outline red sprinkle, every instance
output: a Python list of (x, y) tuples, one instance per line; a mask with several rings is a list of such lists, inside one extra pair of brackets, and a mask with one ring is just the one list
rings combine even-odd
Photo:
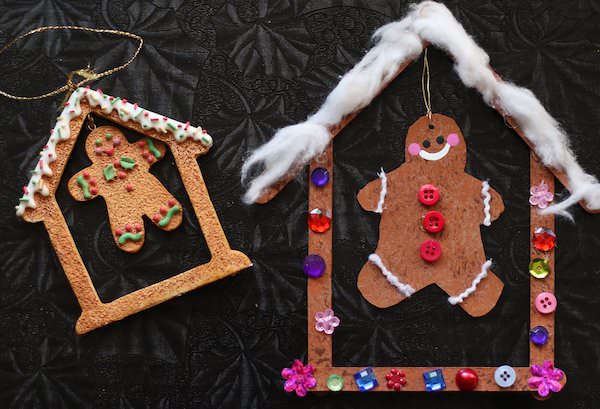
[(138, 108), (138, 104), (136, 103), (133, 104), (134, 109), (137, 109)]
[(86, 179), (88, 179), (90, 176), (88, 171), (83, 171), (83, 177)]
[(105, 153), (109, 156), (113, 156), (114, 152), (114, 147), (109, 149), (104, 149), (104, 153)]
[(127, 223), (125, 226), (125, 230), (128, 232), (131, 232), (132, 230), (133, 229), (131, 224)]
[(154, 222), (159, 222), (161, 220), (161, 216), (158, 214), (154, 214), (152, 218)]
[(141, 154), (144, 158), (147, 158), (150, 154), (148, 150), (143, 150)]
[(138, 144), (140, 148), (144, 148), (146, 146), (146, 142), (142, 140), (138, 142)]
[(119, 167), (120, 165), (119, 161), (117, 160), (115, 160), (114, 159), (113, 164), (115, 167)]
[(134, 189), (132, 184), (130, 183), (126, 185), (126, 190), (129, 192), (133, 191)]
[(150, 155), (149, 154), (146, 158), (146, 159), (148, 163), (152, 163), (154, 161), (154, 157)]
[(163, 206), (160, 209), (160, 213), (164, 215), (167, 213), (167, 208)]
[(151, 121), (157, 121), (160, 119), (158, 118), (151, 118)]
[(95, 179), (93, 178), (92, 177), (89, 181), (90, 185), (92, 186), (96, 186), (96, 184), (97, 184)]
[(97, 91), (99, 94), (103, 94), (102, 90), (98, 88)]
[(110, 98), (109, 96), (109, 101), (113, 101), (114, 99), (115, 98), (111, 96)]
[(71, 104), (68, 102), (66, 104), (65, 102), (65, 107), (67, 107)]
[(138, 223), (136, 223), (135, 226), (134, 225), (136, 231), (139, 232), (142, 230), (142, 226)]
[(123, 98), (122, 101), (123, 103), (127, 103), (127, 99)]
[(115, 231), (115, 233), (117, 236), (121, 236), (123, 234), (123, 230), (119, 228), (118, 227)]
[(84, 88), (89, 89), (92, 87), (89, 85), (88, 85)]
[(118, 174), (118, 176), (120, 179), (124, 179), (126, 177), (126, 173), (122, 171), (121, 170)]
[(23, 186), (23, 192), (26, 194), (30, 193), (29, 192), (27, 186)]
[(90, 192), (94, 195), (96, 195), (98, 193), (98, 189), (96, 187), (92, 187), (90, 190)]
[(205, 134), (208, 132), (206, 130), (202, 130), (202, 133)]
[(54, 155), (52, 153), (48, 153), (47, 157), (48, 156), (50, 158)]
[(182, 128), (182, 126), (183, 125), (179, 124), (178, 123), (177, 128)]
[(174, 199), (169, 199), (168, 202), (169, 207), (171, 207), (175, 206), (176, 202)]
[(144, 112), (144, 116), (147, 117), (149, 116), (149, 113), (148, 112)]

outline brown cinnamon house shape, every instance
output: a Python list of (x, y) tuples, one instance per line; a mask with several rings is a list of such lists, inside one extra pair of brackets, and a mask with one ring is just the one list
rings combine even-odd
[[(27, 185), (16, 213), (28, 222), (43, 222), (61, 264), (82, 309), (82, 314), (76, 325), (76, 333), (82, 334), (151, 307), (192, 290), (238, 272), (252, 265), (250, 261), (242, 252), (231, 249), (210, 199), (196, 158), (207, 153), (213, 140), (202, 128), (179, 122), (98, 90), (78, 88), (70, 97), (56, 124)], [(162, 229), (171, 230), (180, 224), (183, 210), (179, 202), (148, 171), (152, 163), (161, 159), (167, 144), (171, 151), (192, 205), (192, 210), (197, 218), (211, 255), (209, 262), (106, 303), (101, 301), (78, 251), (55, 197), (57, 187), (81, 129), (89, 114), (94, 114), (143, 135), (142, 144), (130, 144), (116, 127), (100, 127), (90, 134), (86, 142), (86, 150), (93, 162), (92, 166), (77, 173), (68, 183), (69, 190), (76, 200), (89, 200), (101, 195), (107, 203), (109, 218), (116, 245), (128, 252), (137, 252), (143, 243), (143, 224), (140, 219), (145, 215)]]

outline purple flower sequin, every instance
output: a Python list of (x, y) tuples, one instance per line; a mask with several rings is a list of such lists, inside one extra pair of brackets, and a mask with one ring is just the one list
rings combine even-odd
[(339, 326), (340, 322), (339, 318), (335, 316), (333, 310), (329, 309), (324, 310), (326, 311), (321, 312), (317, 312), (315, 315), (316, 322), (315, 326), (316, 330), (320, 332), (324, 332), (329, 335), (333, 333), (335, 328)]
[(553, 193), (549, 191), (548, 186), (543, 180), (539, 185), (531, 187), (530, 192), (531, 195), (529, 201), (530, 205), (536, 206), (541, 209), (545, 209), (549, 203), (553, 201), (554, 197)]
[(307, 390), (315, 387), (317, 382), (315, 377), (313, 375), (315, 370), (313, 366), (309, 364), (305, 365), (299, 360), (294, 360), (291, 368), (284, 368), (281, 373), (286, 380), (284, 386), (284, 391), (289, 392), (295, 391), (298, 397), (302, 397), (306, 396)]
[(562, 388), (560, 381), (564, 376), (564, 371), (553, 367), (553, 362), (549, 360), (545, 360), (542, 366), (536, 364), (531, 366), (531, 372), (533, 376), (528, 379), (528, 385), (530, 389), (536, 389), (538, 393), (541, 397), (547, 397), (551, 392), (559, 392)]

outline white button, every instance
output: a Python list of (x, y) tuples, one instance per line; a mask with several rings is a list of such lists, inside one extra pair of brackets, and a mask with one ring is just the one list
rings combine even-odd
[(495, 382), (502, 388), (506, 388), (511, 387), (515, 383), (516, 379), (516, 373), (512, 366), (504, 365), (497, 368), (494, 375)]

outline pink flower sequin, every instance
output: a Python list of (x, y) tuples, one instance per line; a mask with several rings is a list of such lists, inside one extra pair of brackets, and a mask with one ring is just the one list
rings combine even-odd
[(333, 310), (329, 309), (324, 310), (326, 311), (321, 312), (317, 312), (315, 315), (316, 322), (315, 326), (316, 330), (320, 332), (324, 332), (329, 335), (333, 333), (335, 328), (339, 326), (340, 322), (339, 318), (335, 316)]
[(552, 360), (545, 360), (542, 366), (536, 364), (531, 366), (531, 372), (533, 376), (528, 379), (528, 385), (530, 389), (537, 389), (538, 394), (542, 397), (547, 397), (551, 392), (558, 392), (563, 388), (559, 381), (564, 377), (564, 373), (561, 369), (554, 368)]
[(286, 379), (284, 386), (284, 391), (289, 392), (295, 391), (298, 397), (302, 397), (306, 396), (307, 390), (315, 387), (317, 382), (315, 377), (313, 375), (315, 370), (313, 366), (309, 364), (305, 365), (299, 360), (294, 360), (291, 368), (284, 368), (280, 374)]
[(546, 208), (550, 202), (552, 202), (554, 198), (554, 194), (548, 190), (548, 185), (542, 181), (539, 185), (531, 187), (530, 192), (531, 195), (529, 201), (530, 204), (539, 208), (542, 209)]

